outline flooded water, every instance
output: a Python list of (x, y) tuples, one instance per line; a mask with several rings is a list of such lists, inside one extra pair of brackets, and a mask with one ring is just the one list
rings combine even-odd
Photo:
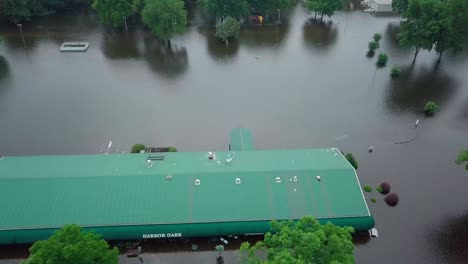
[[(203, 25), (197, 12), (191, 12), (189, 32), (173, 39), (171, 50), (167, 49), (144, 31), (138, 23), (131, 23), (130, 32), (111, 32), (103, 28), (92, 13), (63, 14), (35, 19), (23, 27), (26, 45), (25, 49), (17, 28), (3, 23), (0, 30), (4, 40), (0, 48), (0, 155), (75, 154), (103, 153), (109, 141), (113, 141), (112, 151), (127, 151), (136, 142), (156, 146), (175, 145), (180, 151), (198, 151), (227, 149), (229, 129), (241, 126), (251, 129), (258, 149), (336, 147), (355, 155), (359, 163), (358, 171), (362, 184), (376, 185), (385, 180), (392, 184), (392, 190), (400, 195), (400, 204), (394, 208), (387, 207), (378, 193), (365, 194), (368, 198), (375, 197), (379, 201), (369, 205), (375, 218), (380, 237), (369, 241), (356, 242), (356, 263), (468, 263), (468, 258), (468, 172), (453, 163), (459, 151), (468, 147), (468, 54), (446, 55), (438, 66), (436, 53), (421, 52), (415, 65), (411, 66), (412, 50), (399, 49), (394, 35), (398, 32), (398, 16), (373, 16), (361, 11), (356, 1), (353, 6), (322, 24), (308, 20), (308, 13), (299, 5), (292, 9), (284, 25), (243, 28), (239, 41), (226, 46), (213, 38), (213, 29)], [(169, 253), (158, 246), (144, 248), (143, 262), (148, 263), (215, 263), (216, 252), (210, 250), (191, 252), (190, 245), (173, 244)], [(384, 36), (379, 51), (389, 53), (390, 59), (387, 68), (376, 68), (375, 59), (366, 57), (367, 44), (378, 31)], [(59, 53), (61, 41), (89, 41), (91, 46), (86, 53)], [(1, 247), (2, 263), (17, 263), (24, 249)], [(420, 111), (427, 100), (438, 102), (442, 110), (431, 118), (425, 118)], [(388, 74), (392, 65), (402, 67), (402, 77), (393, 81)], [(236, 253), (232, 245), (224, 254), (226, 263), (237, 263)], [(141, 260), (122, 257), (122, 263), (137, 263)], [(395, 144), (415, 137), (415, 141), (405, 144)], [(371, 144), (375, 147), (373, 154), (366, 152)], [(419, 127), (415, 129), (416, 118), (420, 120)]]

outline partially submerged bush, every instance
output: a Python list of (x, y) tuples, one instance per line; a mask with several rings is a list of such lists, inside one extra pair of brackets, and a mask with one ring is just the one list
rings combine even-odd
[(358, 169), (358, 163), (354, 157), (352, 153), (347, 153), (345, 156), (345, 157), (352, 166), (356, 169)]
[(239, 34), (240, 28), (240, 24), (236, 19), (229, 16), (222, 22), (217, 24), (216, 27), (216, 37), (223, 41), (228, 45), (228, 40), (232, 38), (237, 38)]
[(376, 189), (377, 192), (382, 193), (383, 193), (383, 190), (381, 186), (377, 186)]
[(386, 66), (386, 65), (388, 61), (388, 55), (385, 53), (380, 53), (378, 57), (377, 64), (379, 67), (383, 67)]
[(377, 201), (376, 198), (370, 198), (370, 200), (373, 204), (374, 203)]
[(139, 153), (143, 150), (145, 149), (145, 145), (143, 144), (136, 144), (134, 145), (133, 145), (131, 149), (131, 153)]
[(379, 48), (379, 43), (374, 41), (370, 42), (369, 42), (368, 46), (370, 52), (371, 51), (375, 52), (375, 50)]
[(369, 192), (370, 192), (372, 191), (372, 187), (368, 185), (366, 185), (363, 187), (364, 191)]
[(398, 204), (399, 200), (399, 198), (397, 194), (395, 193), (391, 193), (387, 195), (384, 199), (385, 202), (390, 206), (396, 206)]
[(400, 76), (401, 72), (401, 71), (398, 67), (394, 66), (391, 70), (391, 74), (390, 74), (392, 78), (395, 78)]
[(373, 35), (373, 38), (375, 42), (379, 42), (382, 38), (382, 35), (378, 33), (377, 33)]
[(432, 115), (439, 111), (439, 107), (434, 101), (430, 101), (426, 103), (424, 107), (424, 113), (427, 115)]
[(391, 189), (391, 185), (387, 182), (382, 182), (379, 187), (381, 187), (379, 188), (383, 191), (381, 193), (385, 195), (389, 193)]

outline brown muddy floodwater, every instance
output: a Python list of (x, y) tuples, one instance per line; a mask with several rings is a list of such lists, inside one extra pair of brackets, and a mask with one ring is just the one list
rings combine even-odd
[[(386, 207), (380, 195), (372, 193), (365, 196), (379, 198), (376, 204), (369, 203), (379, 231), (379, 238), (356, 243), (356, 263), (468, 263), (468, 173), (453, 163), (459, 151), (468, 148), (468, 53), (446, 55), (438, 66), (436, 53), (421, 52), (415, 65), (411, 68), (412, 50), (400, 49), (395, 40), (399, 19), (394, 16), (375, 16), (362, 12), (356, 1), (347, 11), (339, 12), (324, 24), (309, 22), (307, 12), (299, 5), (292, 9), (283, 25), (243, 28), (238, 41), (227, 46), (215, 40), (212, 29), (203, 25), (197, 12), (191, 12), (188, 32), (174, 39), (171, 50), (164, 48), (135, 22), (128, 32), (117, 33), (104, 30), (92, 12), (67, 13), (35, 19), (23, 26), (26, 43), (25, 50), (17, 27), (4, 23), (0, 24), (0, 33), (5, 38), (0, 47), (0, 155), (81, 154), (102, 153), (110, 140), (114, 142), (112, 151), (128, 151), (131, 145), (138, 142), (156, 146), (175, 145), (180, 151), (198, 151), (227, 149), (229, 129), (241, 126), (251, 129), (258, 149), (337, 147), (356, 156), (360, 166), (358, 171), (362, 184), (376, 185), (385, 180), (392, 184), (392, 190), (400, 195), (400, 204), (394, 208)], [(197, 252), (191, 252), (191, 241), (161, 246), (157, 243), (144, 246), (143, 263), (215, 263), (216, 254), (208, 242)], [(390, 59), (387, 68), (376, 69), (375, 58), (366, 58), (367, 44), (375, 32), (383, 33), (380, 51), (389, 53)], [(89, 41), (91, 46), (86, 53), (59, 53), (59, 46), (64, 41)], [(1, 263), (18, 263), (25, 247), (0, 247)], [(420, 110), (428, 99), (439, 103), (441, 111), (431, 118), (424, 118)], [(237, 262), (236, 250), (237, 244), (233, 242), (224, 254), (226, 264)], [(392, 65), (397, 65), (403, 69), (402, 77), (393, 81), (388, 74)], [(122, 263), (139, 263), (141, 260), (122, 257)], [(416, 140), (406, 144), (394, 144), (415, 136)], [(371, 144), (376, 148), (371, 155), (367, 151)], [(420, 119), (419, 128), (414, 128), (415, 119)]]

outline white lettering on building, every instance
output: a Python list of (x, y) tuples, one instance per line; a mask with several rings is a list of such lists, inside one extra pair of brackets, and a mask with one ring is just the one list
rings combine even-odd
[(173, 238), (182, 237), (182, 233), (163, 233), (161, 234), (143, 234), (143, 239), (163, 238)]

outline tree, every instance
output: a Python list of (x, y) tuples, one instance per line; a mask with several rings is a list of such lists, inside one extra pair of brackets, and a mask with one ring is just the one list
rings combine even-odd
[(139, 153), (143, 150), (145, 149), (145, 145), (143, 144), (136, 144), (134, 145), (133, 145), (131, 149), (131, 153)]
[(222, 23), (218, 23), (216, 26), (216, 37), (217, 37), (223, 41), (228, 45), (228, 40), (231, 38), (237, 38), (239, 34), (240, 29), (240, 25), (238, 21), (235, 19), (231, 17), (227, 17)]
[(315, 18), (317, 13), (321, 15), (321, 21), (323, 21), (324, 14), (325, 15), (329, 17), (333, 16), (335, 11), (342, 9), (343, 5), (343, 4), (342, 0), (306, 0), (306, 7), (309, 11), (314, 12), (315, 12)]
[(170, 45), (170, 39), (176, 34), (185, 33), (187, 21), (187, 12), (185, 9), (185, 3), (181, 0), (147, 0), (146, 4), (142, 12), (142, 17), (143, 23), (149, 27), (152, 33), (157, 37), (167, 41)]
[(82, 232), (80, 227), (76, 225), (68, 225), (58, 231), (47, 240), (39, 241), (34, 244), (30, 249), (30, 257), (22, 264), (79, 264), (83, 263), (108, 264), (118, 264), (118, 249), (116, 248), (110, 249), (106, 241), (101, 239), (99, 235), (92, 232)]
[(456, 162), (458, 165), (462, 165), (462, 164), (466, 163), (465, 168), (467, 171), (468, 169), (468, 150), (465, 150), (461, 152), (460, 153), (456, 161)]
[(380, 53), (377, 60), (377, 64), (379, 67), (383, 67), (386, 66), (386, 65), (388, 61), (388, 55), (385, 53)]
[[(259, 241), (255, 245), (251, 246), (249, 242), (244, 242), (241, 246), (241, 262), (250, 264), (271, 263), (303, 264), (310, 263), (318, 264), (341, 263), (343, 264), (354, 263), (354, 259), (353, 252), (354, 248), (351, 235), (354, 231), (352, 227), (339, 227), (329, 223), (322, 225), (316, 220), (310, 217), (304, 217), (296, 223), (292, 221), (284, 222), (280, 222), (273, 221), (271, 224), (271, 232), (266, 233), (263, 241)], [(264, 257), (260, 257), (255, 253), (260, 252), (266, 253)]]
[(278, 19), (279, 21), (279, 16), (281, 11), (291, 6), (292, 2), (291, 0), (249, 0), (249, 3), (250, 7), (254, 9), (254, 11), (262, 15), (267, 18), (271, 18)]
[(413, 60), (413, 65), (421, 49), (429, 51), (432, 50), (437, 34), (439, 31), (439, 18), (443, 10), (443, 6), (440, 0), (411, 0), (407, 10), (404, 14), (405, 19), (401, 23), (401, 31), (399, 35), (399, 42), (402, 47), (415, 47), (415, 52)]
[(354, 168), (355, 169), (357, 170), (359, 166), (357, 161), (354, 157), (352, 153), (347, 153), (345, 156), (345, 157), (348, 161)]
[(117, 27), (121, 27), (124, 23), (125, 19), (130, 16), (133, 12), (133, 4), (132, 0), (94, 0), (92, 5), (93, 9), (97, 11), (102, 22), (106, 25)]
[(226, 17), (230, 16), (237, 19), (241, 18), (249, 14), (249, 8), (247, 0), (198, 0), (198, 4), (203, 8), (210, 14), (214, 16), (217, 20), (222, 22)]
[(393, 0), (392, 2), (392, 6), (393, 10), (399, 13), (399, 14), (403, 14), (408, 9), (409, 1), (410, 0)]
[(429, 101), (425, 104), (424, 109), (424, 113), (429, 116), (435, 114), (438, 110), (439, 112), (439, 106), (433, 101)]
[(28, 0), (3, 0), (1, 1), (0, 2), (0, 14), (5, 17), (10, 21), (14, 23), (18, 23), (24, 20), (28, 20), (32, 17), (31, 11), (28, 7)]
[(439, 56), (438, 62), (440, 62), (445, 51), (450, 49), (456, 52), (461, 51), (468, 41), (468, 1), (464, 0), (449, 0), (447, 1), (442, 1), (442, 13), (439, 19), (439, 29), (435, 39), (435, 49)]

